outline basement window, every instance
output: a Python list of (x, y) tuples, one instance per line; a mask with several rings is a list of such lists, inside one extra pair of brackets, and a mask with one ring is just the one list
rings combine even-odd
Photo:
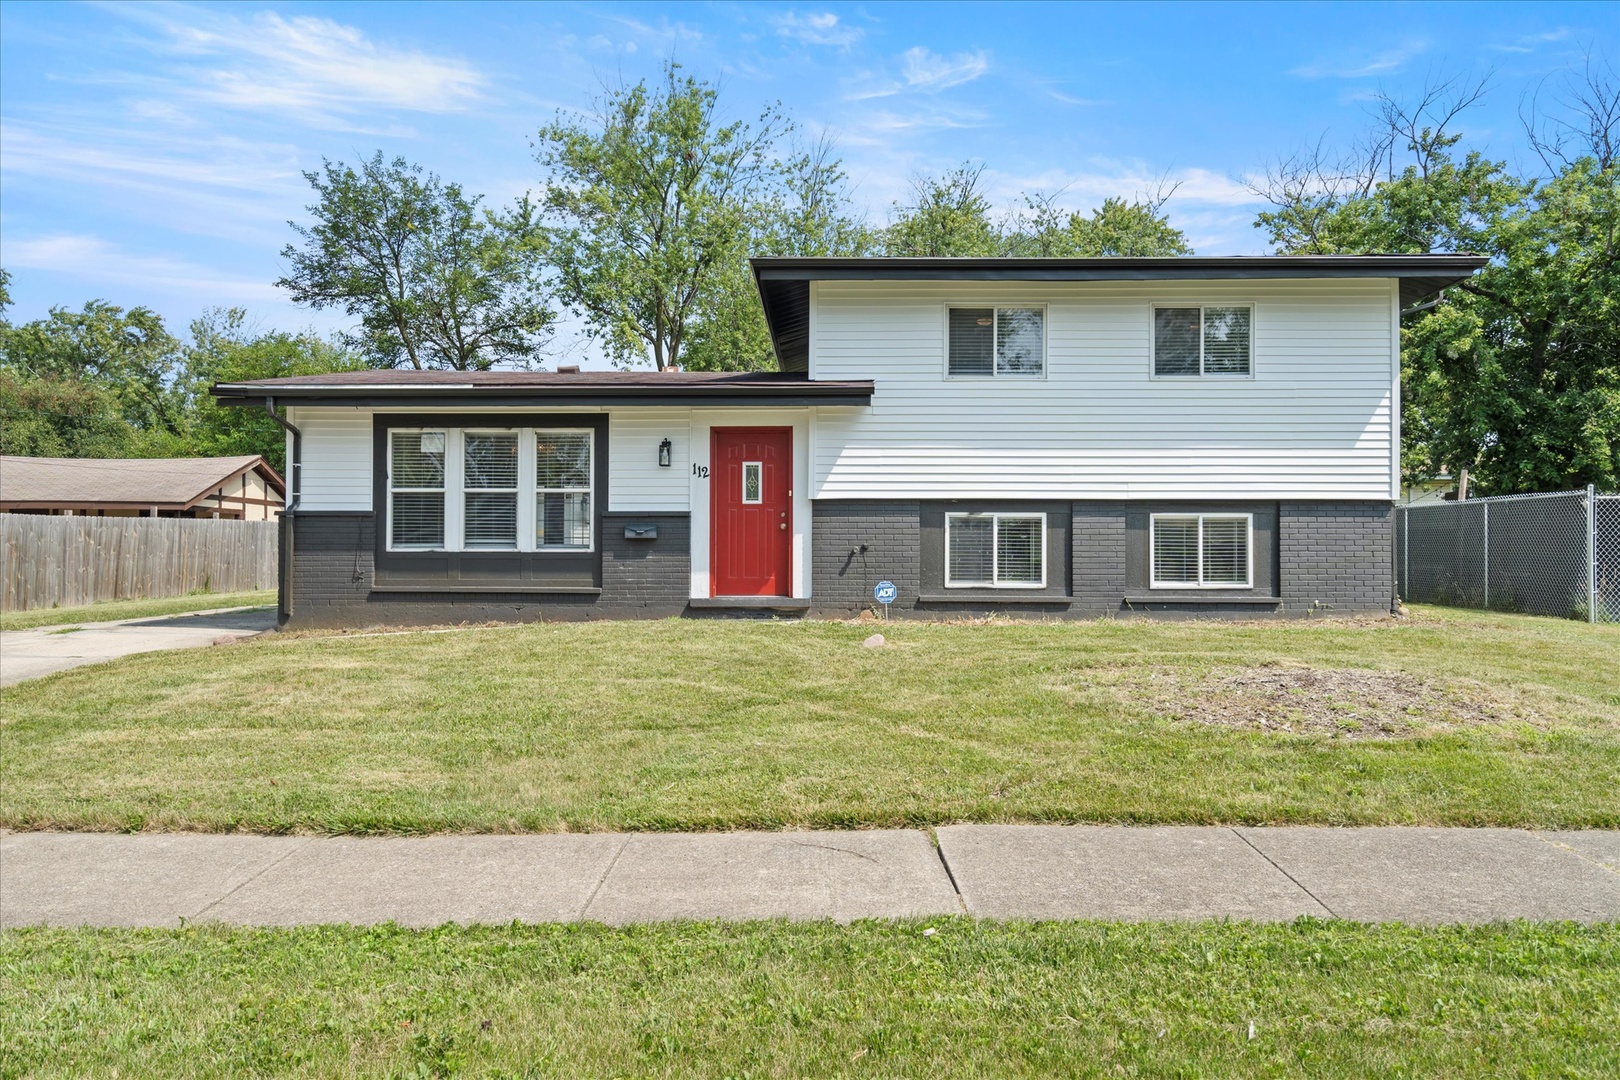
[(1045, 514), (946, 514), (945, 544), (946, 584), (947, 588), (1044, 588)]
[(1155, 514), (1150, 517), (1152, 587), (1178, 589), (1201, 588), (1247, 588), (1252, 586), (1252, 516), (1224, 514)]
[(1044, 329), (1045, 309), (1041, 307), (947, 308), (948, 359), (947, 372), (950, 377), (1040, 377), (1044, 375), (1045, 334)]
[(1248, 306), (1200, 306), (1176, 307), (1164, 306), (1154, 308), (1153, 373), (1158, 378), (1198, 377), (1252, 377), (1252, 333), (1253, 309)]

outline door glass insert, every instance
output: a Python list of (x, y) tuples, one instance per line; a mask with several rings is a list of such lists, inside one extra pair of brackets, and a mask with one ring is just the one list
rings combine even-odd
[(762, 462), (744, 462), (742, 476), (742, 503), (747, 504), (760, 504), (762, 500)]

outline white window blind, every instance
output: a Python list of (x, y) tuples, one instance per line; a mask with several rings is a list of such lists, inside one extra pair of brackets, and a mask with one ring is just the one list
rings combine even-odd
[(946, 587), (1039, 588), (1044, 586), (1045, 515), (1011, 514), (947, 514), (946, 519)]
[(1202, 306), (1198, 307), (1159, 307), (1154, 310), (1154, 374), (1159, 377), (1246, 376), (1252, 374), (1252, 308), (1247, 306)]
[(589, 429), (522, 429), (486, 430), (448, 428), (422, 431), (393, 430), (389, 436), (388, 487), (388, 547), (394, 550), (427, 550), (588, 551), (594, 549), (594, 432)]
[(445, 539), (446, 495), (445, 488), (447, 433), (443, 431), (404, 432), (394, 430), (390, 435), (389, 483), (390, 488), (389, 533), (391, 548), (442, 549)]
[(1245, 588), (1252, 584), (1252, 517), (1248, 515), (1155, 515), (1150, 518), (1151, 583), (1154, 588)]
[(947, 310), (947, 371), (952, 377), (993, 376), (1041, 376), (1044, 372), (1044, 308), (1034, 307), (968, 308), (954, 307)]
[(465, 434), (463, 465), (465, 497), (464, 514), (464, 546), (468, 549), (516, 549), (518, 533), (517, 524), (519, 435), (516, 431), (495, 433), (469, 432)]
[(589, 550), (593, 540), (591, 501), (592, 473), (592, 440), (590, 431), (536, 430), (537, 493), (536, 498), (536, 548)]

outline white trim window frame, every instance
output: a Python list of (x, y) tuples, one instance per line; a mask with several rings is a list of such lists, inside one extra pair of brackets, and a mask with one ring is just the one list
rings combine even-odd
[[(1180, 381), (1204, 379), (1225, 380), (1253, 380), (1255, 376), (1255, 341), (1256, 305), (1251, 301), (1223, 303), (1166, 302), (1154, 302), (1150, 310), (1150, 354), (1149, 377), (1154, 380)], [(1159, 368), (1158, 320), (1160, 311), (1172, 309), (1187, 310), (1195, 309), (1199, 311), (1199, 371), (1160, 373)], [(1248, 314), (1247, 365), (1244, 371), (1208, 371), (1207, 324), (1207, 311), (1216, 310), (1245, 310)]]
[[(451, 535), (451, 522), (450, 453), (454, 434), (453, 429), (431, 428), (396, 428), (388, 432), (387, 484), (388, 498), (386, 527), (387, 551), (433, 551), (446, 550)], [(440, 496), (440, 537), (438, 543), (396, 543), (394, 530), (396, 495), (435, 495)], [(436, 487), (418, 484), (396, 485), (395, 442), (401, 435), (418, 439), (418, 454), (431, 453), (420, 449), (422, 436), (439, 435), (442, 441), (437, 452), (440, 458), (439, 483)]]
[[(1018, 381), (1045, 380), (1049, 369), (1049, 305), (1045, 303), (978, 303), (953, 301), (946, 304), (943, 311), (944, 373), (947, 380), (975, 380), (1008, 379)], [(951, 369), (951, 316), (953, 311), (966, 310), (982, 311), (987, 309), (991, 311), (990, 342), (990, 371), (953, 373)], [(1039, 371), (1001, 371), (1000, 342), (1003, 311), (1039, 311), (1041, 322)]]
[[(1047, 528), (1046, 513), (992, 513), (950, 512), (945, 515), (944, 574), (946, 589), (990, 588), (995, 589), (1045, 589), (1047, 580), (1046, 567)], [(989, 554), (990, 575), (988, 579), (967, 581), (952, 580), (952, 521), (988, 521), (991, 525), (991, 546)], [(1035, 521), (1039, 523), (1036, 551), (1039, 558), (1040, 571), (1039, 580), (1003, 580), (1001, 561), (1002, 525), (1003, 521)]]
[[(524, 427), (516, 428), (401, 427), (389, 429), (387, 467), (386, 550), (405, 552), (457, 552), (590, 553), (595, 551), (596, 515), (596, 434), (593, 428)], [(513, 488), (489, 489), (467, 487), (465, 446), (468, 435), (517, 435), (516, 542), (514, 546), (470, 546), (465, 539), (467, 492), (513, 493)], [(541, 488), (537, 464), (537, 444), (542, 433), (581, 435), (586, 439), (585, 483)], [(395, 486), (395, 438), (436, 434), (442, 435), (440, 487)], [(394, 527), (396, 494), (439, 495), (442, 500), (442, 530), (439, 543), (395, 543)], [(581, 544), (540, 544), (539, 539), (539, 501), (545, 494), (583, 496), (585, 542)]]
[[(535, 552), (595, 552), (595, 443), (594, 430), (590, 428), (545, 427), (529, 429), (531, 445), (536, 447), (534, 453), (538, 463), (538, 441), (541, 434), (554, 435), (581, 435), (586, 439), (585, 484), (542, 485), (537, 462), (531, 502), (535, 505), (534, 526), (529, 529), (528, 536)], [(545, 544), (539, 540), (542, 523), (538, 507), (541, 499), (546, 495), (584, 496), (584, 533), (586, 540), (584, 544), (564, 543)]]
[[(1253, 588), (1254, 570), (1253, 515), (1248, 513), (1167, 513), (1150, 513), (1148, 562), (1149, 566), (1150, 588), (1169, 590), (1232, 590)], [(1244, 564), (1244, 581), (1207, 581), (1208, 571), (1206, 566), (1208, 543), (1206, 522), (1243, 522)], [(1196, 522), (1196, 572), (1194, 581), (1168, 581), (1160, 579), (1159, 528), (1161, 522)]]

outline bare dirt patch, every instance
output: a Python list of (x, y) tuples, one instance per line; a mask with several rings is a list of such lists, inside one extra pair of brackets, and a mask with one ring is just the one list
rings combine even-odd
[(1324, 734), (1343, 739), (1383, 739), (1463, 727), (1539, 722), (1541, 717), (1512, 691), (1468, 680), (1427, 678), (1398, 671), (1359, 669), (1331, 669), (1281, 663), (1269, 663), (1252, 667), (1220, 670), (1204, 675), (1161, 669), (1119, 685), (1159, 715), (1182, 721), (1242, 730)]

